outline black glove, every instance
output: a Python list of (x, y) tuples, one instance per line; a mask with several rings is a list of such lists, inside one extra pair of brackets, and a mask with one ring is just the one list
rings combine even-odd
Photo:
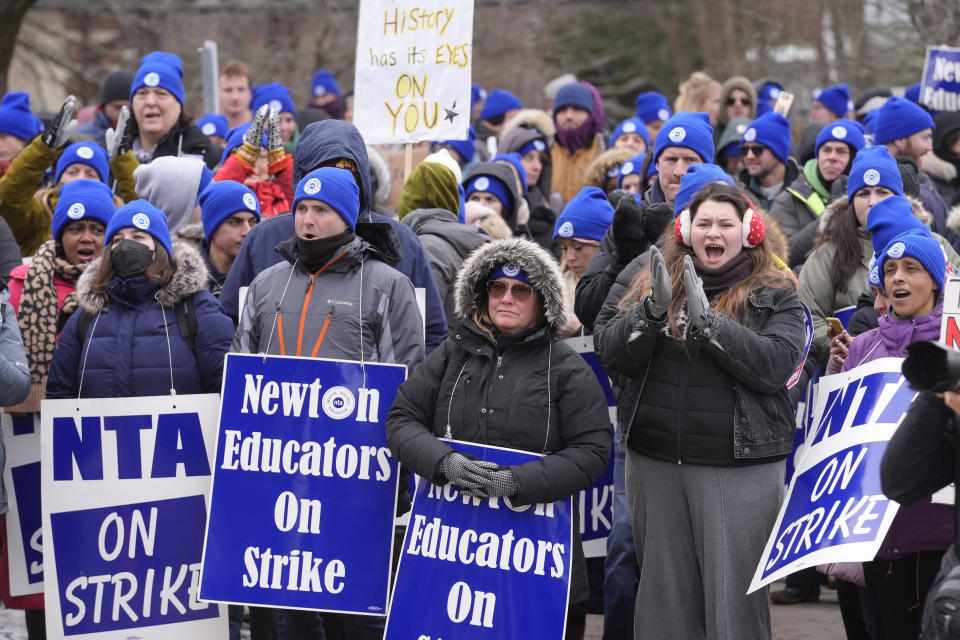
[(132, 136), (127, 134), (130, 130), (128, 126), (130, 111), (128, 106), (123, 106), (118, 117), (116, 128), (109, 128), (105, 133), (105, 137), (106, 147), (109, 157), (113, 158), (123, 154), (131, 148), (132, 144)]
[(612, 235), (617, 254), (617, 262), (621, 267), (625, 266), (649, 247), (650, 243), (642, 227), (643, 208), (632, 196), (621, 198), (616, 207), (611, 227)]
[(77, 125), (77, 120), (72, 118), (76, 107), (76, 100), (75, 96), (71, 95), (66, 99), (57, 115), (53, 120), (50, 126), (43, 134), (42, 140), (45, 145), (52, 149), (60, 150), (69, 143), (71, 136)]
[(656, 244), (666, 228), (674, 221), (674, 209), (665, 203), (657, 203), (655, 204), (648, 204), (643, 207), (642, 221), (641, 223), (644, 233), (650, 244)]
[(491, 475), (499, 466), (495, 463), (470, 459), (455, 451), (446, 455), (441, 462), (441, 472), (449, 481), (471, 491), (475, 495), (486, 495), (481, 492), (491, 483)]

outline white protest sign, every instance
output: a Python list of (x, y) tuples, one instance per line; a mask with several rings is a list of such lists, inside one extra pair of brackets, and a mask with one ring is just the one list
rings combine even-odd
[(89, 640), (111, 637), (144, 640), (196, 640), (227, 637), (226, 607), (198, 601), (203, 534), (209, 506), (210, 470), (215, 448), (219, 395), (218, 394), (72, 400), (47, 400), (42, 403), (41, 456), (47, 638)]
[(13, 417), (4, 412), (0, 416), (0, 426), (6, 453), (6, 462), (3, 472), (3, 482), (7, 493), (8, 511), (6, 518), (10, 594), (15, 597), (44, 592), (43, 571), (40, 484), (40, 426), (39, 415), (34, 413)]
[(359, 12), (355, 82), (354, 122), (368, 144), (404, 143), (424, 140), (467, 139), (471, 110), (471, 78), (473, 15), (473, 0), (361, 0)]
[(837, 562), (859, 562), (873, 560), (900, 506), (882, 494), (879, 473), (880, 463), (888, 442), (916, 395), (901, 374), (902, 358), (881, 358), (844, 373), (820, 378), (810, 432), (776, 522), (749, 589), (749, 593), (799, 570), (815, 565)]
[(950, 278), (945, 281), (943, 301), (943, 312), (941, 326), (940, 342), (949, 348), (960, 349), (960, 278)]

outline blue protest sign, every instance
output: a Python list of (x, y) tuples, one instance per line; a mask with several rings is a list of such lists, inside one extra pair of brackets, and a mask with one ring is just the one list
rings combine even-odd
[(927, 106), (932, 112), (957, 112), (960, 108), (960, 48), (956, 48), (944, 46), (927, 46), (919, 99), (920, 104)]
[(204, 600), (374, 615), (386, 613), (399, 469), (386, 444), (385, 416), (406, 373), (405, 366), (292, 357), (228, 354), (225, 365), (218, 440), (203, 561), (201, 595)]
[[(441, 638), (556, 640), (564, 638), (572, 553), (572, 502), (570, 498), (550, 504), (515, 506), (506, 498), (475, 498), (461, 495), (456, 485), (437, 486), (419, 478), (399, 565), (384, 639)], [(521, 464), (539, 458), (534, 454), (469, 443), (453, 441), (450, 446), (469, 455), (504, 466)]]
[(6, 490), (9, 509), (6, 518), (10, 594), (15, 597), (44, 592), (43, 577), (40, 446), (40, 430), (39, 413), (14, 416), (2, 413), (0, 417), (0, 427), (6, 452), (6, 464), (3, 470), (3, 482)]
[(112, 637), (146, 640), (196, 640), (227, 635), (226, 607), (199, 601), (199, 573), (216, 425), (217, 394), (202, 395), (43, 401), (41, 416), (41, 470), (43, 498), (43, 551), (47, 638), (89, 640)]
[(749, 593), (800, 569), (819, 564), (873, 560), (900, 506), (884, 496), (880, 488), (879, 467), (887, 444), (916, 394), (900, 375), (902, 358), (881, 358), (841, 374), (823, 377), (819, 380), (810, 431), (776, 522), (749, 589)]

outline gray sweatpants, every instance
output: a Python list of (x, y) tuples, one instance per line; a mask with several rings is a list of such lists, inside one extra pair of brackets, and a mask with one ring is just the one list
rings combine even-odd
[(626, 463), (626, 488), (640, 568), (640, 578), (635, 610), (634, 639), (663, 638), (734, 640), (770, 639), (771, 631), (767, 588), (745, 595), (778, 514), (784, 488), (784, 461), (743, 467), (720, 467), (676, 464), (653, 459), (628, 449)]

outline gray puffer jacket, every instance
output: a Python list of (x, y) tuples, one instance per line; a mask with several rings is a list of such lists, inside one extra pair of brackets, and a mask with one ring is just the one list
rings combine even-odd
[[(30, 390), (31, 378), (17, 321), (13, 307), (8, 303), (9, 291), (4, 283), (0, 282), (0, 406), (8, 406), (24, 401)], [(8, 511), (4, 485), (0, 476), (0, 516)], [(5, 468), (5, 449), (1, 432), (0, 434), (0, 472)]]
[(231, 349), (236, 352), (289, 355), (404, 364), (412, 368), (424, 358), (423, 321), (417, 306), (413, 287), (408, 278), (392, 267), (399, 258), (392, 247), (397, 246), (392, 227), (382, 223), (357, 223), (357, 236), (335, 252), (347, 251), (340, 257), (332, 260), (319, 272), (311, 274), (300, 260), (295, 236), (281, 243), (275, 248), (285, 260), (261, 272), (250, 285)]

